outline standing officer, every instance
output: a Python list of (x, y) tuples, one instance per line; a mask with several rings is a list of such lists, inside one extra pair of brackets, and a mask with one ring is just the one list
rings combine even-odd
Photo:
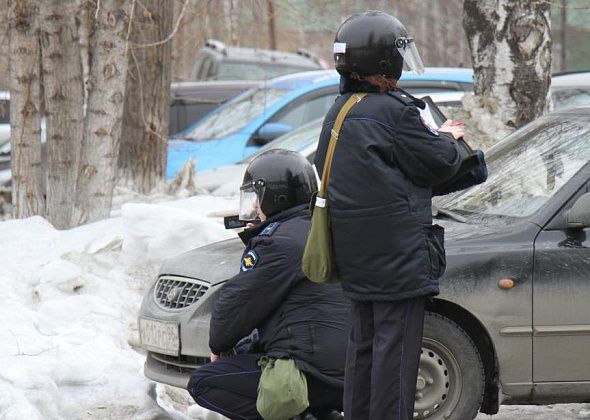
[[(223, 286), (216, 300), (211, 318), (209, 342), (212, 362), (196, 370), (189, 381), (188, 390), (198, 404), (232, 419), (257, 419), (261, 417), (256, 409), (257, 391), (261, 370), (257, 363), (262, 356), (293, 359), (297, 367), (306, 375), (311, 413), (301, 418), (333, 420), (341, 418), (345, 358), (348, 326), (349, 306), (343, 295), (340, 285), (324, 286), (313, 283), (305, 277), (301, 270), (301, 260), (310, 226), (309, 202), (317, 187), (316, 176), (310, 163), (298, 153), (285, 150), (271, 150), (255, 158), (246, 169), (240, 195), (240, 220), (260, 219), (261, 223), (242, 232), (239, 236), (247, 246), (242, 258), (240, 272)], [(257, 328), (259, 341), (246, 353), (224, 356), (233, 352), (237, 343)]]
[(461, 161), (456, 139), (463, 135), (462, 129), (448, 121), (438, 130), (426, 125), (420, 116), (419, 107), (424, 107), (423, 102), (397, 90), (397, 80), (401, 77), (403, 62), (420, 74), (424, 69), (414, 41), (396, 18), (380, 11), (369, 11), (351, 16), (339, 27), (334, 44), (335, 68), (341, 75), (341, 94), (325, 118), (315, 161), (318, 171), (322, 172), (332, 127), (340, 109), (354, 92), (369, 92), (367, 96), (353, 107), (344, 121), (338, 138), (331, 169), (328, 197), (334, 246), (339, 277), (345, 294), (352, 302), (352, 325), (346, 361), (344, 405), (344, 417), (351, 420), (412, 420), (423, 326), (425, 298), (438, 294), (438, 279), (444, 268), (441, 239), (432, 225), (431, 207), (432, 187), (444, 183), (458, 171)]

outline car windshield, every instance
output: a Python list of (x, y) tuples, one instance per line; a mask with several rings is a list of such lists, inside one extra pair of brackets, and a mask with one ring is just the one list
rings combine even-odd
[(569, 180), (590, 160), (590, 118), (567, 119), (562, 116), (556, 115), (536, 121), (511, 135), (489, 151), (486, 157), (489, 173), (488, 180), (484, 183), (465, 190), (435, 199), (433, 203), (440, 208), (483, 215), (504, 216), (515, 218), (527, 217), (539, 210)]
[(224, 107), (206, 116), (196, 125), (178, 134), (179, 138), (195, 141), (216, 140), (234, 134), (245, 126), (253, 119), (262, 114), (266, 109), (274, 104), (289, 93), (291, 91), (271, 88), (255, 88), (245, 93), (229, 103)]
[(284, 149), (292, 151), (301, 152), (310, 145), (315, 142), (317, 143), (322, 126), (323, 118), (320, 118), (309, 123), (302, 127), (282, 136), (260, 148), (257, 152), (249, 156), (239, 163), (248, 163), (260, 154), (272, 149)]

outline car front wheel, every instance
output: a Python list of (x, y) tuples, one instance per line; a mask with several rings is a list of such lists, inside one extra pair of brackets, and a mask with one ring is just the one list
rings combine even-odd
[(449, 319), (433, 312), (426, 312), (424, 324), (424, 330), (417, 384), (414, 414), (414, 419), (443, 420), (466, 420), (475, 418), (483, 399), (484, 381), (484, 370), (480, 355), (474, 343), (461, 327)]

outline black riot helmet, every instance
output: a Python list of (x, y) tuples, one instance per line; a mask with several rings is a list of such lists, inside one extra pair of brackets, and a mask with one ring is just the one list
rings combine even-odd
[(398, 19), (384, 12), (374, 10), (353, 15), (343, 22), (337, 32), (334, 45), (334, 61), (336, 70), (341, 74), (346, 75), (354, 72), (362, 76), (377, 75), (384, 75), (396, 79), (400, 79), (404, 61), (410, 69), (420, 74), (425, 70), (413, 38), (409, 36), (406, 29)]
[(273, 149), (259, 155), (251, 161), (245, 172), (240, 190), (240, 220), (256, 220), (256, 207), (259, 206), (263, 213), (268, 217), (300, 204), (309, 203), (313, 194), (318, 190), (316, 176), (312, 166), (303, 156), (296, 152), (280, 149)]

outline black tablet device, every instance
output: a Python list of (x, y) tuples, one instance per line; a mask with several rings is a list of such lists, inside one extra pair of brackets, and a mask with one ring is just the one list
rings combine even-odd
[(435, 123), (439, 128), (447, 119), (440, 109), (434, 102), (430, 96), (425, 96), (419, 99), (424, 101), (426, 105), (426, 109), (429, 111), (432, 116)]

